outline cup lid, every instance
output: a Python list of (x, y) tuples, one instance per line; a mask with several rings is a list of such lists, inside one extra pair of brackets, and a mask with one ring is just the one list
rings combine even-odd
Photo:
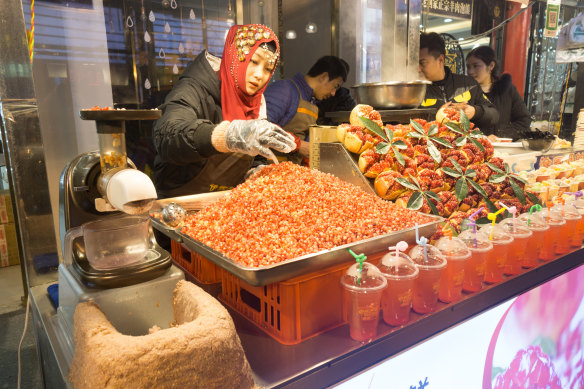
[(532, 214), (524, 213), (518, 216), (517, 219), (533, 230), (546, 230), (549, 228), (544, 214), (540, 211), (541, 212), (533, 212)]
[(565, 220), (562, 216), (561, 210), (558, 207), (554, 206), (550, 209), (548, 208), (544, 208), (541, 212), (544, 218), (548, 224), (565, 224)]
[(531, 230), (526, 226), (526, 221), (522, 221), (517, 218), (514, 222), (512, 217), (509, 218), (507, 218), (500, 222), (501, 227), (502, 227), (508, 232), (515, 237), (521, 238), (525, 238), (531, 236), (532, 234)]
[(492, 244), (484, 234), (479, 234), (478, 232), (475, 234), (473, 230), (465, 230), (458, 235), (458, 239), (462, 240), (471, 250), (480, 251), (486, 251), (492, 249)]
[(403, 252), (399, 252), (397, 258), (395, 251), (385, 254), (381, 261), (379, 269), (385, 277), (394, 278), (412, 278), (418, 275), (419, 271), (415, 264), (409, 256)]
[(494, 244), (505, 244), (513, 242), (513, 237), (502, 227), (498, 223), (494, 226), (491, 224), (487, 224), (480, 228), (478, 233), (486, 236), (486, 239), (488, 239)]
[(362, 271), (359, 270), (359, 264), (355, 263), (349, 268), (341, 279), (341, 283), (347, 288), (355, 290), (372, 291), (382, 289), (388, 284), (384, 276), (376, 266), (367, 262), (363, 262), (362, 267)]
[(460, 239), (456, 237), (442, 237), (436, 242), (435, 246), (441, 251), (444, 256), (455, 259), (465, 259), (470, 257), (471, 253), (465, 242)]
[(553, 208), (557, 208), (562, 216), (566, 219), (578, 219), (580, 218), (580, 214), (577, 208), (572, 204), (567, 203), (565, 204), (556, 204)]
[(442, 254), (440, 250), (431, 244), (426, 244), (427, 254), (427, 261), (424, 257), (424, 247), (420, 245), (416, 245), (409, 251), (409, 255), (412, 260), (418, 267), (425, 268), (425, 267), (432, 268), (440, 268), (446, 266), (446, 261)]

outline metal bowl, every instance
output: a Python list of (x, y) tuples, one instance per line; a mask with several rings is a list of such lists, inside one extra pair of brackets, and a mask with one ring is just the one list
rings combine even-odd
[(432, 83), (429, 81), (416, 80), (414, 81), (397, 81), (359, 84), (352, 87), (357, 103), (370, 105), (377, 109), (381, 108), (390, 109), (407, 109), (416, 108), (421, 104), (424, 99), (427, 85)]

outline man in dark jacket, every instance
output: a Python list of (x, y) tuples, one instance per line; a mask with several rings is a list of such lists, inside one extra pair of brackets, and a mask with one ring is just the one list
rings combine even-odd
[(477, 82), (471, 77), (452, 73), (449, 68), (444, 66), (445, 60), (445, 42), (437, 33), (422, 33), (420, 39), (420, 47), (419, 64), (420, 71), (432, 84), (427, 86), (423, 107), (434, 107), (438, 109), (445, 105), (450, 105), (454, 108), (463, 110), (470, 120), (480, 129), (490, 130), (497, 127), (499, 116), (498, 112), (492, 103), (486, 98)]

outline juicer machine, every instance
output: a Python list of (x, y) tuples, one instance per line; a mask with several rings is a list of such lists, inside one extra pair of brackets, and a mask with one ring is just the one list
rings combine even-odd
[[(60, 223), (59, 228), (63, 258), (58, 268), (59, 284), (59, 307), (51, 322), (65, 362), (60, 371), (68, 371), (74, 352), (73, 332), (74, 328), (73, 316), (78, 303), (91, 300), (97, 304), (117, 330), (127, 335), (137, 336), (147, 334), (150, 327), (167, 328), (173, 320), (172, 295), (176, 283), (184, 278), (184, 273), (172, 264), (170, 254), (158, 245), (150, 224), (146, 253), (141, 261), (111, 269), (96, 269), (90, 265), (85, 248), (84, 235), (79, 233), (85, 223), (101, 221), (115, 229), (121, 224), (115, 219), (135, 215), (146, 215), (157, 199), (156, 189), (149, 177), (138, 170), (126, 154), (125, 133), (125, 120), (152, 120), (161, 117), (161, 110), (82, 110), (79, 115), (85, 120), (95, 120), (99, 141), (99, 151), (82, 153), (65, 166), (60, 179), (59, 198)], [(116, 242), (103, 242), (103, 247), (108, 250), (125, 245), (129, 240), (119, 233)]]

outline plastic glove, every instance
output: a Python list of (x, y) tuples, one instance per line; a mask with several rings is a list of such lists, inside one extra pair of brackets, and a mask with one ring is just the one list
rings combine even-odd
[(260, 119), (253, 120), (232, 120), (225, 131), (225, 144), (228, 150), (232, 152), (239, 152), (254, 156), (259, 154), (272, 160), (277, 160), (270, 148), (285, 153), (289, 153), (296, 148), (294, 137), (278, 126), (266, 120)]

